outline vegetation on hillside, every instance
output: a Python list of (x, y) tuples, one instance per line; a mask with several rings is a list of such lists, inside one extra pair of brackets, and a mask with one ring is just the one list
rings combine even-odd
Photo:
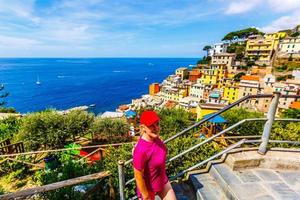
[[(14, 182), (13, 186), (14, 190), (22, 187), (30, 182), (32, 185), (44, 185), (72, 178), (102, 171), (110, 171), (112, 175), (102, 180), (89, 182), (78, 186), (74, 186), (40, 194), (39, 199), (85, 199), (84, 193), (78, 191), (80, 186), (86, 191), (96, 186), (97, 190), (90, 197), (94, 199), (118, 199), (118, 181), (117, 162), (120, 160), (129, 160), (132, 156), (133, 143), (116, 147), (108, 147), (102, 160), (90, 164), (84, 159), (80, 160), (70, 152), (58, 153), (54, 154), (59, 164), (57, 168), (52, 170), (37, 170), (33, 171), (30, 166), (14, 162), (8, 162), (2, 163), (0, 173), (0, 181), (5, 180), (7, 185), (7, 180)], [(16, 141), (22, 138), (26, 143), (28, 150), (62, 147), (70, 142), (73, 142), (75, 137), (95, 133), (107, 138), (107, 142), (117, 142), (116, 137), (122, 141), (121, 137), (127, 138), (126, 133), (128, 126), (124, 121), (120, 120), (102, 119), (85, 112), (81, 111), (72, 112), (65, 115), (59, 115), (52, 110), (42, 112), (33, 113), (21, 119), (13, 118), (9, 118), (0, 122), (0, 124), (5, 124), (1, 130), (5, 130), (6, 136), (11, 137)], [(181, 131), (195, 122), (196, 117), (192, 114), (181, 109), (163, 109), (158, 112), (161, 119), (161, 136), (165, 139)], [(200, 162), (222, 150), (224, 147), (215, 140), (210, 143), (206, 144), (182, 157), (175, 160), (167, 165), (167, 170), (169, 175), (175, 175), (179, 172)], [(200, 129), (194, 129), (167, 144), (168, 150), (168, 159), (200, 142), (202, 140), (194, 136)], [(272, 138), (279, 139), (288, 139), (300, 141), (299, 123), (275, 123), (272, 132)], [(228, 121), (228, 126), (246, 118), (261, 118), (264, 114), (240, 108), (227, 110), (222, 116)], [(226, 134), (227, 135), (259, 135), (262, 133), (264, 122), (248, 122)], [(283, 113), (283, 117), (299, 117), (299, 110), (289, 110)], [(128, 165), (125, 170), (125, 175), (126, 181), (130, 180), (133, 176), (132, 166)], [(135, 186), (133, 182), (126, 190), (127, 197), (135, 195)], [(26, 156), (18, 158), (24, 161), (31, 162), (37, 158)], [(10, 192), (12, 188), (4, 187), (0, 192)]]
[(243, 40), (247, 38), (248, 36), (253, 35), (259, 34), (260, 35), (264, 35), (264, 33), (255, 28), (248, 28), (244, 29), (236, 31), (230, 32), (224, 36), (224, 39), (223, 37), (222, 41), (226, 40), (224, 41), (230, 41), (230, 42), (234, 41)]

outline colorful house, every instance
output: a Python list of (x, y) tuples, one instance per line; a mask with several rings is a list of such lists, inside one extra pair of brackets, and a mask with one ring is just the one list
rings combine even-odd
[(210, 62), (214, 65), (220, 65), (225, 64), (227, 67), (229, 73), (234, 73), (234, 67), (233, 69), (234, 62), (236, 55), (235, 53), (222, 53), (218, 54), (215, 54), (212, 58), (212, 62)]
[(278, 48), (279, 40), (285, 37), (287, 33), (283, 32), (279, 32), (277, 33), (273, 33), (267, 34), (264, 36), (259, 35), (255, 35), (249, 36), (247, 41), (246, 48), (246, 56), (252, 58), (257, 58), (257, 60), (260, 64), (264, 64), (269, 65), (273, 55), (275, 51)]
[(189, 74), (188, 68), (183, 67), (176, 69), (176, 73), (175, 71), (176, 76), (182, 77), (181, 78), (181, 80), (188, 78)]
[(203, 104), (199, 104), (196, 109), (197, 116), (197, 120), (199, 120), (203, 118), (204, 116), (215, 112), (219, 110), (220, 110), (226, 106), (227, 105), (221, 104), (214, 104), (210, 103), (207, 103)]
[[(255, 95), (259, 93), (261, 89), (260, 86), (260, 79), (258, 76), (250, 75), (246, 75), (241, 77), (241, 80), (239, 84), (238, 95), (238, 99), (240, 99), (248, 95)], [(247, 107), (252, 107), (257, 103), (255, 99), (251, 99), (253, 100), (247, 100), (239, 105)]]
[(149, 88), (149, 93), (150, 95), (154, 95), (158, 93), (160, 91), (160, 87), (159, 83), (154, 83), (150, 85)]
[(202, 77), (201, 76), (201, 70), (199, 69), (192, 69), (189, 73), (189, 81), (194, 82), (196, 82), (198, 78)]

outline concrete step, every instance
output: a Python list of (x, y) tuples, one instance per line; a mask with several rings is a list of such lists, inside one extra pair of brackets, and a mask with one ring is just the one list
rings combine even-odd
[(187, 183), (183, 182), (178, 183), (174, 182), (172, 183), (172, 187), (175, 193), (177, 200), (196, 200), (195, 195), (193, 191), (189, 185)]
[(197, 200), (226, 200), (228, 199), (224, 193), (224, 192), (214, 178), (207, 173), (203, 173), (205, 174), (191, 174), (189, 177), (190, 182), (193, 187), (194, 191), (195, 191), (197, 196)]
[[(230, 199), (246, 200), (261, 199), (274, 199), (262, 184), (262, 180), (251, 171), (233, 171), (225, 164), (212, 165), (212, 166), (209, 172), (216, 180), (224, 191), (226, 196)], [(263, 173), (270, 178), (268, 173)]]

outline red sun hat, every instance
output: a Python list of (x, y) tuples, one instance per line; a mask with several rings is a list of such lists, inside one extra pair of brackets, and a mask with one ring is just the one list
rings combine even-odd
[(150, 126), (159, 121), (160, 121), (160, 119), (156, 112), (154, 111), (145, 111), (141, 114), (140, 119), (140, 123), (145, 125), (149, 127)]

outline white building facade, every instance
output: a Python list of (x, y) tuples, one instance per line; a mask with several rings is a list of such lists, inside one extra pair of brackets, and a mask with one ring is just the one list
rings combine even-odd
[(296, 37), (288, 37), (281, 40), (279, 46), (279, 50), (281, 53), (294, 54), (300, 54), (300, 36)]

